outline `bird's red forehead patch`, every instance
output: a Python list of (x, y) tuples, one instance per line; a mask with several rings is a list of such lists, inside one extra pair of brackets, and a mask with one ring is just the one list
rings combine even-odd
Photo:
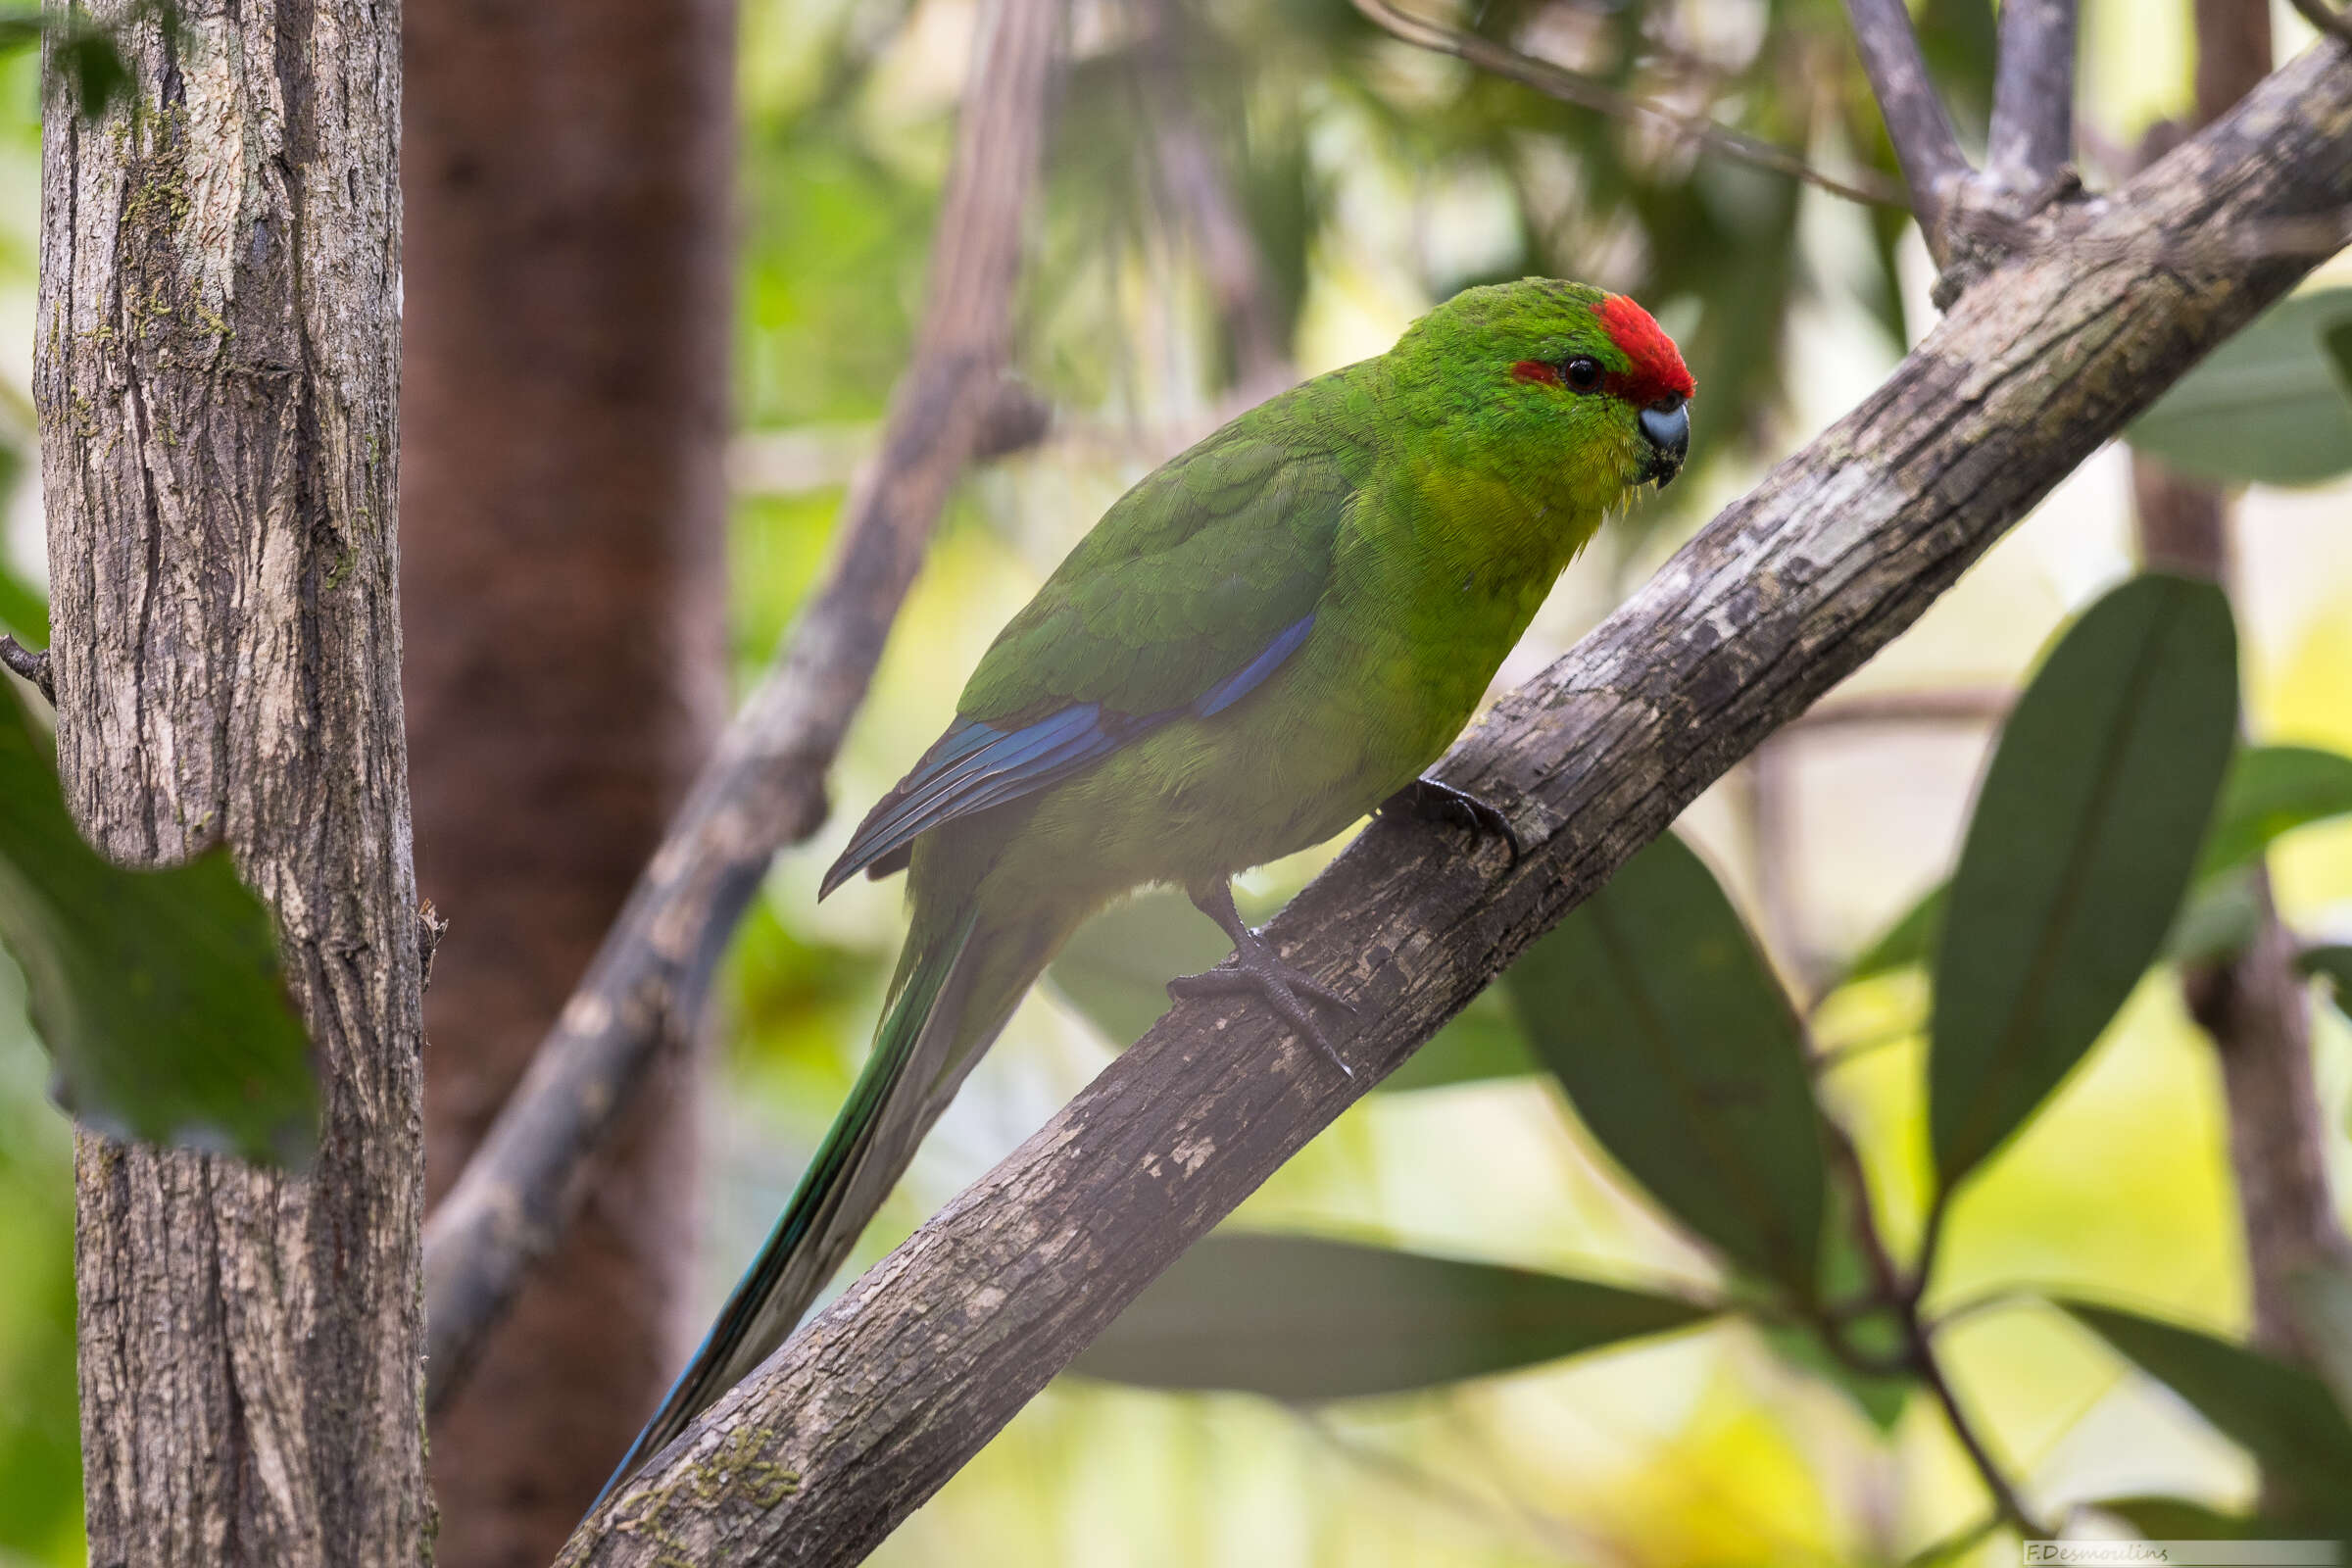
[(1694, 383), (1675, 344), (1646, 311), (1630, 297), (1612, 294), (1593, 307), (1610, 338), (1630, 362), (1629, 370), (1614, 378), (1621, 384), (1609, 389), (1637, 404), (1646, 405), (1670, 395), (1688, 398), (1694, 394)]

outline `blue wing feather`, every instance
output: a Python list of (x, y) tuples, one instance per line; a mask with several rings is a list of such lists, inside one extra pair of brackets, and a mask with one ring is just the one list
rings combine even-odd
[(1312, 612), (1284, 628), (1250, 662), (1185, 705), (1145, 715), (1119, 714), (1092, 702), (1071, 705), (1008, 731), (978, 719), (959, 718), (906, 777), (873, 808), (820, 884), (820, 899), (861, 869), (876, 865), (892, 870), (904, 863), (897, 854), (940, 823), (1016, 800), (1073, 773), (1171, 720), (1186, 715), (1209, 717), (1228, 709), (1265, 681), (1304, 641), (1315, 621)]

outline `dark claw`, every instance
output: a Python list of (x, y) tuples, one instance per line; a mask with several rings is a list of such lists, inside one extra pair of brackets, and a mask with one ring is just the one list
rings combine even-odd
[(1313, 1014), (1313, 1004), (1325, 1004), (1351, 1018), (1355, 1009), (1345, 997), (1281, 960), (1254, 932), (1227, 962), (1213, 969), (1169, 980), (1166, 988), (1171, 997), (1181, 999), (1248, 991), (1261, 996), (1299, 1036), (1313, 1045), (1346, 1076), (1354, 1076)]
[(1378, 808), (1382, 813), (1404, 812), (1428, 821), (1458, 827), (1476, 836), (1498, 838), (1506, 845), (1509, 857), (1506, 870), (1517, 868), (1525, 850), (1513, 825), (1499, 808), (1471, 793), (1424, 776), (1393, 795)]

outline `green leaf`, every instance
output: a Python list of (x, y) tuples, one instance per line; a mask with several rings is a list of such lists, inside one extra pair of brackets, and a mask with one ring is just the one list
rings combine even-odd
[(1940, 932), (1949, 886), (1946, 881), (1930, 888), (1850, 963), (1839, 983), (1849, 984), (1930, 961)]
[(1170, 978), (1213, 967), (1231, 952), (1231, 943), (1180, 894), (1154, 890), (1104, 911), (1080, 928), (1046, 971), (1054, 988), (1116, 1046), (1125, 1047), (1141, 1037), (1171, 1005), (1164, 987)]
[(0, 562), (0, 628), (16, 635), (20, 642), (35, 648), (46, 647), (49, 639), (48, 605), (44, 595)]
[(2305, 1507), (2334, 1499), (2335, 1508), (2344, 1506), (2344, 1478), (2352, 1475), (2352, 1425), (2318, 1377), (2244, 1347), (2187, 1328), (2110, 1307), (2061, 1299), (2056, 1303), (2194, 1407), (2214, 1427), (2242, 1446)]
[(2268, 909), (2259, 876), (2252, 868), (2241, 866), (2195, 885), (2180, 908), (2163, 946), (2163, 958), (2178, 965), (2204, 965), (2227, 961), (2245, 950), (2259, 933)]
[(2261, 1539), (2278, 1526), (2244, 1516), (2225, 1513), (2188, 1499), (2158, 1495), (2134, 1495), (2097, 1500), (2083, 1505), (2129, 1523), (2145, 1541)]
[(2326, 1259), (2295, 1270), (2287, 1279), (2287, 1295), (2297, 1327), (2320, 1375), (2333, 1394), (2339, 1410), (2352, 1417), (2352, 1267), (2339, 1259)]
[(2322, 341), (2336, 375), (2338, 389), (2348, 401), (2352, 401), (2352, 318), (2345, 318), (2328, 327), (2322, 334)]
[(1736, 1261), (1809, 1298), (1815, 1290), (1826, 1185), (1822, 1152), (1800, 1028), (1786, 995), (1709, 870), (1671, 833), (1635, 856), (1607, 885), (1530, 950), (1503, 980), (1529, 1036), (1595, 1137), (1670, 1212)]
[(1671, 1298), (1546, 1273), (1317, 1238), (1241, 1233), (1211, 1235), (1175, 1261), (1071, 1366), (1082, 1375), (1160, 1389), (1244, 1391), (1289, 1400), (1316, 1400), (1399, 1392), (1524, 1367), (1707, 1320), (1712, 1309)]
[(2149, 573), (2126, 582), (2091, 607), (2059, 642), (2014, 709), (1984, 777), (1955, 874), (1935, 966), (1930, 1066), (1932, 1142), (1937, 1174), (1947, 1190), (2009, 1137), (2081, 1059), (2158, 954), (2189, 877), (2231, 750), (2236, 710), (2236, 648), (2229, 605), (2218, 586)]
[(52, 54), (52, 68), (72, 85), (77, 116), (86, 120), (102, 119), (118, 98), (128, 95), (133, 82), (130, 72), (113, 36), (98, 26), (59, 28)]
[(2352, 1020), (2352, 947), (2331, 945), (2307, 949), (2298, 956), (2298, 965), (2306, 975), (2326, 978), (2330, 982), (2334, 1004), (2348, 1020)]
[(1809, 1330), (1798, 1326), (1760, 1326), (1766, 1342), (1782, 1361), (1835, 1388), (1883, 1436), (1892, 1434), (1916, 1386), (1910, 1378), (1859, 1371), (1840, 1360)]
[(316, 1142), (317, 1105), (309, 1044), (280, 985), (270, 917), (237, 879), (224, 850), (163, 871), (130, 871), (112, 865), (87, 847), (68, 815), (46, 743), (37, 737), (13, 693), (0, 697), (0, 936), (24, 972), (31, 1017), (53, 1059), (59, 1102), (96, 1131), (298, 1166), (307, 1163)]
[(1477, 997), (1379, 1086), (1382, 1091), (1398, 1092), (1531, 1075), (1543, 1069), (1518, 1018), (1499, 989), (1491, 987)]
[(2264, 854), (2274, 840), (2296, 828), (2331, 817), (2352, 814), (2352, 758), (2320, 749), (2294, 746), (2242, 747), (2233, 758), (2196, 871), (2201, 879), (2249, 862)]
[[(1081, 928), (1049, 967), (1048, 976), (1057, 991), (1114, 1045), (1124, 1046), (1140, 1038), (1169, 1007), (1165, 983), (1175, 976), (1210, 968), (1227, 956), (1231, 944), (1183, 896), (1170, 892), (1151, 892), (1107, 910)], [(1534, 1073), (1541, 1067), (1502, 999), (1482, 994), (1379, 1087), (1386, 1091), (1404, 1091)]]
[(2352, 410), (2331, 353), (2336, 336), (2352, 323), (2352, 287), (2306, 291), (2284, 300), (2222, 346), (2160, 398), (2126, 433), (2130, 443), (2184, 471), (2224, 483), (2316, 484), (2352, 468)]

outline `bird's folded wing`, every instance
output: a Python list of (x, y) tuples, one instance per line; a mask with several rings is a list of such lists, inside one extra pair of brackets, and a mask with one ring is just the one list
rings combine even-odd
[(1118, 502), (992, 646), (964, 691), (957, 719), (902, 782), (876, 805), (823, 882), (826, 893), (859, 869), (896, 870), (914, 838), (938, 824), (1034, 793), (1179, 716), (1213, 716), (1253, 691), (1305, 640), (1331, 574), (1334, 541), (1353, 489), (1328, 455), (1228, 433), (1158, 470)]

